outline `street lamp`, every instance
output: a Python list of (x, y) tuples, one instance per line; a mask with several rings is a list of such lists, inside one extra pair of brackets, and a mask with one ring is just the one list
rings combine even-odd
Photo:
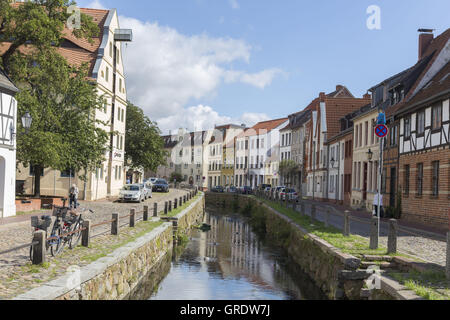
[(373, 157), (373, 153), (370, 148), (367, 153), (369, 162), (371, 162)]
[(32, 118), (29, 112), (30, 111), (26, 111), (24, 116), (22, 118), (22, 124), (25, 129), (25, 130), (27, 134), (31, 126), (32, 122)]
[(332, 168), (334, 168), (335, 161), (334, 156), (330, 161)]

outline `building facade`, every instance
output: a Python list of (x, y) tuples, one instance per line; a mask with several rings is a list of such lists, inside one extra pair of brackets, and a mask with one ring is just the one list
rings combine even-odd
[(15, 175), (16, 165), (16, 138), (17, 116), (17, 102), (14, 95), (19, 91), (8, 78), (4, 72), (0, 68), (0, 117), (2, 128), (0, 135), (0, 218), (12, 216), (16, 214), (15, 198), (16, 186), (16, 179)]
[[(122, 44), (123, 36), (131, 42), (131, 31), (120, 29), (118, 14), (115, 9), (111, 10), (86, 9), (82, 8), (81, 12), (93, 18), (94, 22), (98, 24), (100, 31), (99, 36), (92, 39), (92, 44), (82, 39), (78, 39), (67, 29), (65, 39), (58, 49), (61, 55), (67, 59), (70, 64), (77, 65), (86, 62), (89, 66), (89, 78), (95, 82), (99, 96), (104, 96), (105, 102), (103, 109), (95, 111), (95, 118), (105, 123), (97, 125), (110, 134), (109, 146), (111, 150), (105, 154), (105, 160), (96, 170), (87, 173), (87, 182), (78, 178), (79, 174), (68, 168), (61, 172), (47, 167), (41, 179), (41, 195), (67, 196), (71, 184), (77, 184), (80, 191), (80, 198), (86, 200), (96, 200), (117, 196), (126, 181), (126, 166), (124, 162), (126, 110), (127, 102), (127, 96), (122, 55), (124, 51)], [(32, 164), (19, 164), (16, 178), (24, 183), (25, 193), (34, 194), (34, 176)]]

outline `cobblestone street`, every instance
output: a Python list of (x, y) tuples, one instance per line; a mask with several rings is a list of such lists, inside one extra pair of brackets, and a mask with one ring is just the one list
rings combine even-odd
[[(63, 253), (64, 260), (64, 264), (54, 263), (61, 260), (61, 257), (54, 258), (47, 256), (51, 266), (47, 272), (41, 272), (34, 274), (32, 272), (25, 272), (30, 269), (29, 256), (29, 247), (0, 256), (0, 299), (5, 298), (7, 295), (10, 299), (12, 293), (16, 293), (25, 282), (36, 285), (48, 279), (52, 276), (65, 272), (66, 268), (73, 264), (79, 265), (84, 263), (79, 259), (79, 255), (75, 254), (77, 250), (70, 251), (66, 248), (65, 253)], [(110, 220), (112, 213), (119, 213), (119, 216), (129, 215), (130, 209), (136, 209), (136, 220), (142, 220), (143, 205), (149, 206), (149, 216), (152, 217), (154, 202), (158, 203), (158, 212), (164, 211), (164, 201), (173, 200), (187, 194), (187, 190), (178, 190), (172, 189), (169, 194), (161, 193), (153, 193), (153, 198), (148, 200), (143, 203), (122, 203), (107, 201), (88, 202), (80, 201), (81, 207), (93, 210), (93, 214), (88, 212), (84, 215), (85, 219), (89, 219), (95, 224), (104, 221)], [(31, 215), (22, 217), (23, 222), (0, 225), (0, 251), (2, 251), (31, 242), (32, 230), (30, 223)], [(96, 244), (97, 249), (111, 244), (110, 225), (109, 224), (92, 229), (91, 236), (95, 237), (94, 243)], [(129, 231), (130, 235), (139, 232), (139, 227), (134, 230)], [(128, 219), (120, 222), (120, 225), (128, 224)], [(23, 277), (21, 272), (26, 273)], [(116, 239), (115, 243), (121, 239)], [(85, 251), (82, 255), (86, 255)]]
[[(398, 234), (398, 248), (400, 252), (417, 257), (426, 262), (430, 262), (445, 266), (446, 262), (446, 242), (442, 239), (443, 235), (411, 228), (401, 227), (404, 231), (400, 230)], [(325, 214), (327, 209), (331, 209), (330, 224), (335, 227), (342, 230), (344, 223), (343, 213), (336, 209), (334, 206), (325, 204), (320, 202), (306, 201), (305, 209), (307, 214), (311, 216), (311, 204), (316, 204), (316, 216), (322, 223), (325, 219)], [(350, 233), (369, 238), (370, 234), (370, 219), (360, 215), (356, 216), (352, 213), (350, 225)], [(380, 246), (387, 247), (388, 221), (382, 221), (380, 227)]]

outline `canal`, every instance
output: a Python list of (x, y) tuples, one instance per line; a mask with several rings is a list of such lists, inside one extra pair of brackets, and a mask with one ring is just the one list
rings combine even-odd
[(151, 300), (296, 300), (325, 299), (325, 297), (309, 278), (291, 261), (286, 256), (282, 249), (273, 247), (264, 239), (254, 232), (245, 217), (235, 214), (212, 213), (207, 213), (206, 221), (211, 225), (211, 230), (206, 232), (194, 229), (190, 235), (189, 241), (183, 250), (176, 250), (166, 270), (167, 274), (161, 282), (153, 287), (146, 295)]

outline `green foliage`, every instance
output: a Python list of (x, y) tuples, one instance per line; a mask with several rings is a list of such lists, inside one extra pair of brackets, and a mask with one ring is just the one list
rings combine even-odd
[(125, 155), (125, 160), (131, 162), (131, 167), (135, 169), (141, 168), (155, 172), (160, 165), (165, 165), (166, 152), (164, 149), (164, 142), (160, 135), (160, 131), (156, 123), (152, 122), (143, 112), (140, 108), (128, 101), (127, 109), (125, 147), (126, 157)]
[(175, 182), (176, 179), (176, 182), (183, 182), (184, 180), (183, 175), (182, 177), (181, 173), (176, 172), (172, 172), (169, 179), (170, 182)]
[[(95, 110), (101, 106), (103, 101), (98, 97), (95, 86), (87, 81), (88, 69), (86, 65), (76, 67), (70, 66), (57, 50), (63, 39), (64, 26), (70, 16), (66, 8), (73, 3), (65, 0), (42, 0), (22, 3), (17, 6), (11, 6), (9, 0), (0, 0), (0, 39), (8, 39), (10, 46), (1, 56), (0, 64), (20, 90), (16, 97), (18, 101), (18, 118), (22, 117), (25, 111), (29, 111), (33, 119), (32, 127), (26, 135), (19, 120), (17, 160), (26, 166), (30, 163), (34, 164), (36, 177), (47, 167), (62, 170), (72, 169), (77, 172), (84, 168), (81, 178), (85, 179), (86, 170), (94, 168), (104, 159), (109, 135), (98, 126), (94, 116)], [(81, 28), (72, 32), (77, 37), (82, 37), (92, 41), (92, 37), (98, 34), (98, 27), (89, 16), (81, 14)], [(35, 195), (40, 196), (40, 179), (35, 179)]]
[[(73, 1), (63, 0), (46, 0), (28, 1), (15, 6), (10, 6), (11, 0), (0, 0), (0, 39), (9, 39), (11, 46), (1, 56), (1, 66), (6, 70), (8, 74), (14, 78), (11, 72), (11, 61), (14, 56), (23, 56), (18, 49), (27, 44), (31, 43), (37, 51), (46, 51), (53, 47), (59, 47), (63, 40), (63, 33), (64, 27), (72, 13), (67, 13), (67, 7), (74, 3)], [(92, 43), (92, 37), (99, 35), (99, 27), (93, 22), (91, 17), (81, 13), (81, 28), (73, 30), (73, 35), (78, 38), (85, 38)]]

